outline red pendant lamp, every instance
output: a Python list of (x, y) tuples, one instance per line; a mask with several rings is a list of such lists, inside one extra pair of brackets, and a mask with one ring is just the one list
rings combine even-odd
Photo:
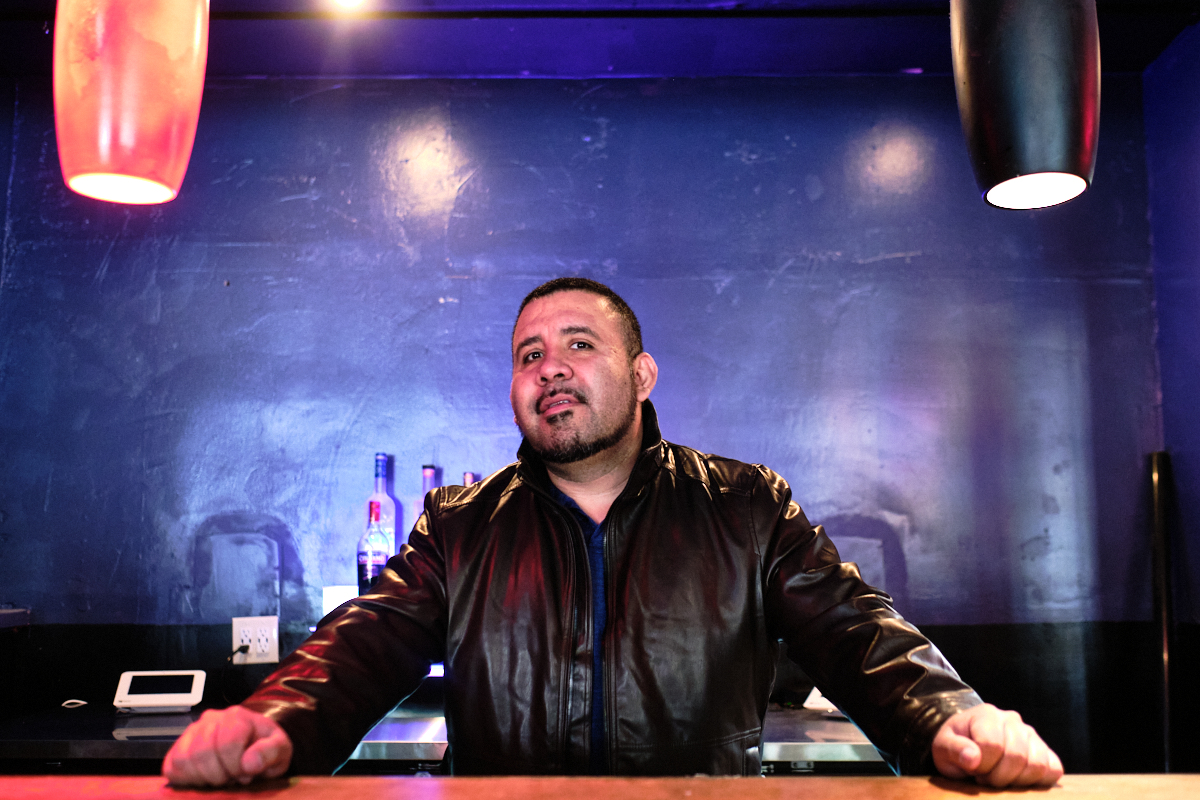
[(193, 146), (202, 93), (207, 52), (209, 0), (58, 0), (55, 23), (53, 78), (56, 135), (62, 174), (69, 189), (89, 197), (117, 203), (152, 204), (170, 201), (178, 194)]

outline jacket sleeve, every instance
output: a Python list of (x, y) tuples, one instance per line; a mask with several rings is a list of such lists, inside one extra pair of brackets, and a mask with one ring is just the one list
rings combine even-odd
[(773, 472), (760, 467), (759, 484), (755, 489), (755, 523), (763, 546), (765, 586), (764, 595), (770, 633), (786, 642), (789, 656), (799, 664), (827, 698), (837, 705), (869, 738), (893, 770), (905, 774), (929, 773), (933, 770), (930, 754), (933, 739), (943, 722), (957, 712), (981, 704), (979, 696), (965, 684), (934, 645), (893, 609), (890, 596), (864, 583), (856, 565), (842, 562), (835, 548), (820, 526), (813, 527), (795, 502), (785, 481)]
[[(290, 772), (308, 774), (330, 774), (348, 758), (361, 739), (377, 721), (417, 688), (433, 662), (444, 660), (446, 621), (445, 572), (443, 554), (426, 513), (421, 516), (401, 552), (390, 559), (372, 591), (340, 606), (321, 621), (316, 631), (271, 674), (242, 705), (276, 720), (290, 737), (294, 748)], [(434, 499), (426, 498), (427, 513)]]

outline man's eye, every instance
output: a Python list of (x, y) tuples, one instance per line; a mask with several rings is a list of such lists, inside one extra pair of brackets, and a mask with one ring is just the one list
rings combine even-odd
[(540, 358), (542, 354), (540, 351), (531, 351), (524, 355), (522, 359), (522, 363), (529, 363), (534, 360)]
[(591, 349), (592, 346), (589, 342), (574, 342), (569, 346), (573, 349)]

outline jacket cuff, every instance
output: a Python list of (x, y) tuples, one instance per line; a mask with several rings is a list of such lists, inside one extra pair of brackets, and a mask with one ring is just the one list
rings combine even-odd
[(966, 689), (946, 694), (929, 705), (914, 719), (905, 735), (900, 757), (896, 766), (901, 775), (932, 775), (937, 773), (932, 758), (932, 742), (944, 723), (951, 717), (960, 712), (983, 704), (983, 700), (973, 690)]

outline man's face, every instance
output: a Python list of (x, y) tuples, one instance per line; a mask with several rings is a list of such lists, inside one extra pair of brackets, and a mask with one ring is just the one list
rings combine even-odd
[(632, 429), (639, 399), (621, 321), (605, 298), (583, 291), (568, 290), (531, 301), (520, 314), (513, 334), (513, 369), (510, 397), (517, 426), (536, 452), (549, 463), (574, 463), (614, 446)]

